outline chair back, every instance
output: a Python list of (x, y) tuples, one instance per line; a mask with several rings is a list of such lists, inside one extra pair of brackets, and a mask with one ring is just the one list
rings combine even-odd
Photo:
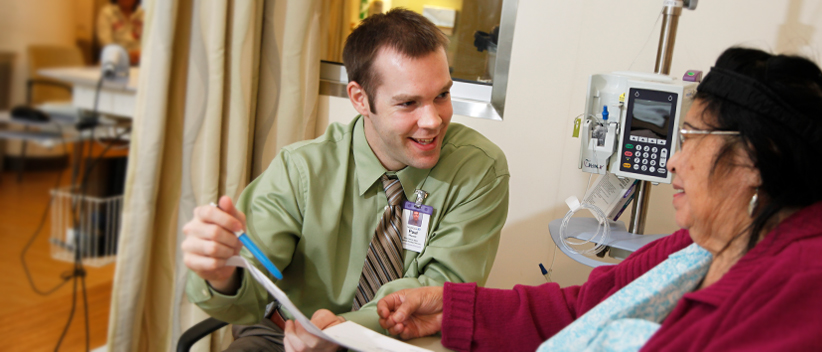
[[(29, 78), (38, 80), (57, 81), (39, 75), (37, 71), (48, 68), (73, 67), (85, 66), (85, 64), (81, 50), (75, 46), (35, 45), (30, 45), (28, 49)], [(31, 87), (31, 104), (40, 104), (45, 102), (58, 101), (66, 101), (71, 99), (71, 93), (64, 89), (58, 86), (43, 84), (38, 84)]]

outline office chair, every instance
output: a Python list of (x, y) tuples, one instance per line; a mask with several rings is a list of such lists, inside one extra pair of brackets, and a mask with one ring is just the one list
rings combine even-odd
[[(40, 45), (33, 45), (28, 47), (29, 78), (26, 87), (26, 104), (31, 106), (53, 101), (64, 101), (71, 100), (72, 94), (72, 89), (71, 85), (39, 75), (38, 71), (45, 68), (76, 67), (86, 65), (80, 48), (68, 46)], [(28, 142), (24, 139), (21, 145), (19, 162), (17, 164), (17, 182), (21, 182), (25, 167)]]
[[(27, 48), (29, 65), (28, 70), (30, 81), (34, 81), (37, 86), (31, 88), (28, 104), (41, 104), (45, 102), (56, 101), (66, 101), (71, 100), (71, 86), (67, 85), (62, 82), (39, 75), (38, 70), (49, 68), (77, 67), (86, 66), (81, 50), (75, 46), (36, 45), (32, 45)], [(65, 87), (69, 88), (67, 91)]]
[(229, 324), (212, 317), (209, 317), (185, 331), (179, 338), (176, 351), (179, 352), (188, 352), (195, 343), (204, 337)]

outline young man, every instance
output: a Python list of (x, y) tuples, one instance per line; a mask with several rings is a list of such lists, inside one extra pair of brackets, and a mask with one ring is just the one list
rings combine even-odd
[[(393, 10), (386, 14), (368, 17), (348, 38), (343, 57), (349, 75), (348, 96), (360, 115), (348, 125), (332, 124), (321, 138), (284, 147), (265, 172), (245, 189), (235, 209), (229, 197), (221, 197), (218, 208), (204, 205), (195, 209), (195, 218), (184, 227), (186, 238), (182, 245), (186, 265), (197, 275), (189, 275), (187, 291), (190, 300), (216, 318), (236, 324), (258, 324), (250, 327), (235, 326), (235, 349), (276, 349), (288, 346), (295, 350), (334, 348), (306, 332), (302, 327), (280, 317), (289, 313), (275, 309), (263, 320), (266, 305), (273, 301), (267, 292), (243, 271), (224, 264), (228, 258), (239, 253), (256, 264), (231, 232), (245, 229), (285, 276), (277, 285), (322, 329), (349, 320), (381, 332), (376, 306), (380, 298), (398, 290), (454, 282), (485, 282), (497, 250), (500, 232), (507, 214), (509, 177), (506, 159), (498, 147), (478, 133), (462, 125), (450, 124), (452, 112), (449, 90), (452, 84), (446, 55), (447, 39), (428, 19), (407, 10)], [(427, 220), (427, 228), (405, 227), (402, 222), (415, 209)]]

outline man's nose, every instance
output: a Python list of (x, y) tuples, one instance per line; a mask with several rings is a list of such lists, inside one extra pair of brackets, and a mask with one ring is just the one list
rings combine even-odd
[(426, 129), (435, 129), (439, 127), (442, 123), (442, 119), (437, 108), (435, 104), (427, 104), (423, 107), (422, 114), (418, 121), (418, 127)]

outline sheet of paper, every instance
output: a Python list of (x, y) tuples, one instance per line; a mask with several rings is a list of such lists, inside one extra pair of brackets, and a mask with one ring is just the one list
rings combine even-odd
[(313, 334), (329, 341), (333, 341), (333, 339), (325, 334), (318, 328), (306, 317), (301, 312), (289, 299), (285, 293), (281, 290), (264, 274), (258, 269), (244, 258), (239, 256), (233, 256), (227, 261), (227, 265), (231, 265), (246, 268), (246, 271), (257, 281), (264, 286), (265, 289), (274, 296), (276, 300), (296, 318), (306, 330)]
[(378, 333), (353, 322), (348, 321), (329, 328), (324, 331), (315, 326), (290, 300), (286, 294), (281, 290), (262, 272), (244, 258), (239, 256), (234, 256), (227, 261), (227, 265), (231, 265), (245, 268), (247, 272), (269, 292), (309, 332), (319, 337), (354, 350), (368, 352), (384, 352), (388, 351), (405, 352), (417, 352), (432, 351), (411, 345)]

